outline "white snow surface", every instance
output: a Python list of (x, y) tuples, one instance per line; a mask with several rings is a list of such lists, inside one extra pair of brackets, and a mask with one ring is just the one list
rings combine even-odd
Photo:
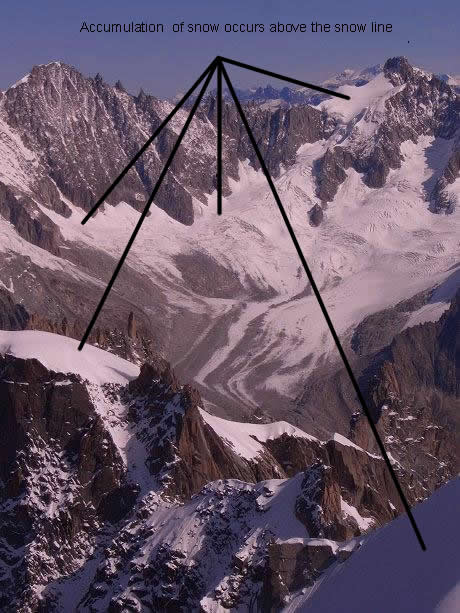
[(427, 550), (422, 551), (406, 516), (401, 517), (364, 538), (362, 546), (344, 563), (336, 563), (327, 570), (312, 588), (306, 590), (285, 607), (284, 613), (295, 611), (318, 613), (338, 613), (351, 611), (355, 613), (458, 613), (460, 609), (460, 568), (458, 561), (460, 546), (460, 533), (458, 529), (458, 516), (460, 505), (460, 479), (457, 478), (442, 487), (426, 501), (414, 508), (414, 515), (426, 544)]
[(278, 438), (284, 434), (295, 437), (311, 440), (317, 440), (316, 438), (304, 432), (298, 428), (284, 421), (275, 422), (267, 424), (261, 424), (243, 423), (227, 420), (214, 416), (203, 410), (200, 410), (201, 415), (206, 423), (214, 430), (216, 434), (230, 446), (234, 452), (247, 459), (253, 459), (263, 452), (264, 448), (260, 443)]
[(377, 459), (381, 459), (381, 456), (374, 454), (372, 454), (360, 447), (344, 436), (336, 432), (333, 434), (332, 439), (336, 442), (342, 445), (351, 447), (363, 453), (365, 453)]
[(78, 351), (78, 340), (46, 332), (29, 330), (23, 331), (0, 331), (0, 353), (9, 354), (22, 359), (35, 358), (50, 370), (57, 372), (78, 374), (82, 379), (98, 384), (109, 383), (125, 384), (139, 375), (139, 367), (113, 354), (90, 345), (86, 344), (82, 351)]
[(396, 89), (382, 72), (366, 84), (360, 87), (349, 85), (344, 85), (337, 88), (337, 91), (346, 95), (350, 96), (350, 100), (345, 100), (338, 98), (331, 98), (324, 101), (317, 107), (321, 109), (325, 110), (331, 114), (339, 116), (344, 122), (348, 122), (354, 117), (358, 115), (366, 108), (368, 108), (377, 101), (378, 105), (382, 105), (388, 94), (392, 94), (396, 93)]
[(352, 447), (360, 451), (364, 452), (364, 450), (360, 447), (342, 435), (338, 433), (334, 433), (333, 436), (333, 440), (343, 445)]

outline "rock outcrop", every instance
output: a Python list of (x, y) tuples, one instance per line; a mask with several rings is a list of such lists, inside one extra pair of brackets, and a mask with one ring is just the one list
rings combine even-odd
[[(90, 543), (105, 521), (117, 521), (127, 513), (136, 496), (135, 487), (126, 484), (124, 464), (114, 443), (94, 408), (84, 384), (76, 376), (51, 373), (36, 360), (21, 360), (7, 355), (0, 358), (0, 508), (2, 530), (0, 607), (4, 610), (20, 610), (35, 606), (36, 602), (33, 587), (41, 583), (45, 584), (75, 569), (76, 559), (90, 555)], [(14, 567), (11, 576), (6, 569)]]
[(12, 189), (0, 182), (0, 215), (14, 226), (18, 234), (27, 241), (44, 249), (55, 255), (60, 253), (59, 248), (63, 241), (61, 234), (57, 225), (52, 222), (47, 216), (43, 214), (30, 197), (19, 193), (15, 193)]

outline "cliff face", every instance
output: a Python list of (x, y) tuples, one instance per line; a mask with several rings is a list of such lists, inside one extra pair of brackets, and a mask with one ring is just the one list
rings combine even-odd
[(55, 255), (60, 255), (59, 247), (63, 240), (62, 236), (57, 225), (52, 222), (47, 216), (42, 213), (34, 201), (26, 195), (18, 193), (1, 182), (0, 183), (0, 215), (14, 226), (19, 236), (27, 241), (44, 249)]
[(86, 387), (77, 377), (49, 372), (36, 360), (18, 360), (6, 355), (0, 358), (0, 447), (0, 509), (3, 542), (1, 550), (2, 576), (0, 603), (3, 610), (24, 606), (35, 606), (34, 585), (45, 583), (72, 571), (78, 558), (89, 555), (91, 541), (105, 521), (123, 518), (135, 497), (135, 488), (126, 483), (126, 473), (119, 453), (90, 400)]
[(21, 305), (16, 303), (9, 292), (3, 288), (0, 287), (0, 329), (14, 330), (18, 330), (22, 329), (26, 326), (29, 319), (29, 315), (25, 308)]
[[(459, 397), (459, 293), (437, 322), (427, 322), (407, 329), (397, 335), (389, 346), (375, 358), (377, 365), (368, 369), (375, 372), (368, 384), (368, 397), (374, 412), (376, 423), (398, 476), (406, 475), (410, 495), (419, 500), (438, 487), (459, 470), (458, 435), (460, 402)], [(376, 445), (364, 416), (356, 415), (352, 420), (349, 438), (365, 448), (375, 452)]]
[(188, 499), (208, 483), (220, 479), (233, 478), (251, 482), (280, 476), (284, 473), (271, 456), (258, 459), (257, 463), (248, 462), (234, 453), (204, 421), (199, 411), (202, 401), (198, 391), (189, 385), (181, 387), (169, 364), (159, 357), (153, 363), (143, 365), (138, 379), (129, 384), (129, 392), (125, 400), (129, 405), (129, 413), (134, 422), (140, 424), (143, 439), (148, 447), (148, 457), (147, 462), (152, 473), (159, 478), (169, 496)]
[(377, 404), (383, 401), (390, 395), (394, 395), (403, 400), (413, 397), (415, 389), (421, 393), (426, 390), (438, 390), (445, 395), (459, 399), (460, 392), (460, 291), (452, 302), (449, 308), (437, 322), (430, 322), (410, 328), (396, 336), (389, 349), (389, 354), (382, 367), (382, 379), (381, 384), (377, 386), (374, 392)]

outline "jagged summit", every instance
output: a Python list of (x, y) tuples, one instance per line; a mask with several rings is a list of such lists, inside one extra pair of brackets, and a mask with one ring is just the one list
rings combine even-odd
[(384, 63), (383, 70), (390, 73), (394, 73), (400, 75), (403, 81), (407, 81), (412, 77), (414, 73), (413, 68), (410, 64), (408, 60), (403, 56), (396, 57), (390, 58)]

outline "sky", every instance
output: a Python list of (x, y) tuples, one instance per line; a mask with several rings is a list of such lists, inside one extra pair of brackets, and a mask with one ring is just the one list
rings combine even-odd
[[(460, 75), (460, 2), (453, 0), (389, 1), (376, 3), (365, 0), (325, 0), (321, 2), (308, 0), (171, 0), (167, 1), (143, 0), (81, 0), (74, 2), (51, 0), (24, 0), (4, 3), (1, 10), (0, 39), (0, 90), (4, 90), (30, 71), (33, 65), (59, 60), (73, 65), (86, 75), (92, 76), (99, 72), (109, 84), (120, 79), (128, 92), (137, 93), (141, 87), (147, 92), (160, 97), (170, 97), (188, 88), (214, 56), (222, 55), (303, 80), (318, 83), (345, 68), (362, 68), (384, 62), (389, 57), (405, 55), (411, 63), (432, 71)], [(309, 25), (312, 21), (323, 23), (367, 23), (369, 30), (371, 21), (393, 25), (392, 33), (268, 33), (173, 33), (171, 24), (183, 22), (187, 24), (204, 23), (236, 24), (305, 23)], [(164, 23), (165, 33), (112, 34), (79, 32), (83, 21), (90, 23), (127, 23), (132, 22)], [(267, 84), (268, 79), (233, 67), (230, 72), (235, 83), (244, 86)]]

